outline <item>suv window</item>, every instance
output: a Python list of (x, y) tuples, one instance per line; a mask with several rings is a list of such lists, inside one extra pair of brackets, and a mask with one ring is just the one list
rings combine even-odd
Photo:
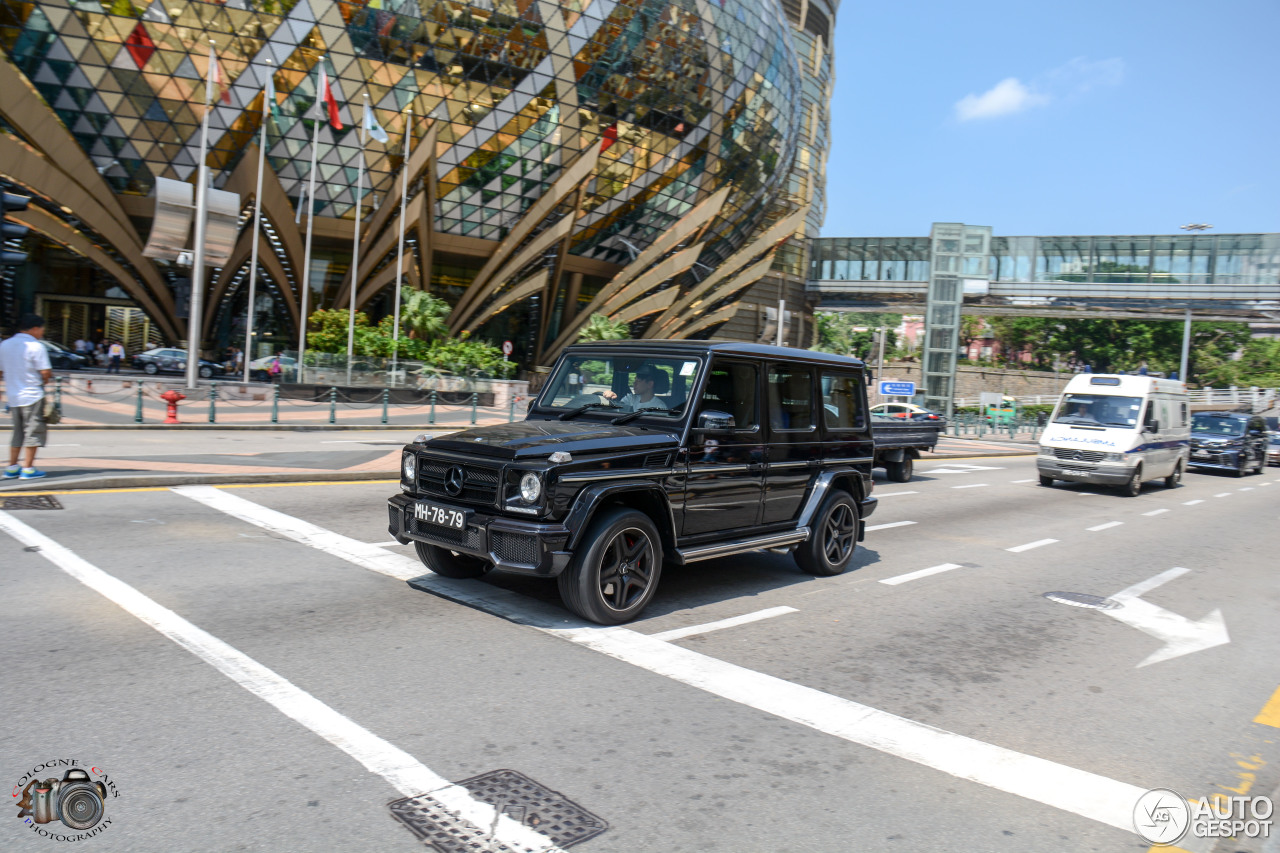
[(814, 426), (812, 414), (813, 400), (813, 374), (808, 368), (774, 364), (770, 367), (768, 377), (768, 400), (771, 426), (775, 430), (810, 430)]
[(698, 411), (719, 411), (734, 416), (736, 429), (754, 429), (759, 423), (757, 399), (758, 373), (756, 365), (748, 363), (717, 361), (711, 367), (706, 387)]
[(823, 371), (822, 379), (824, 422), (827, 429), (862, 429), (864, 420), (860, 405), (860, 384), (858, 378), (853, 374), (831, 373)]

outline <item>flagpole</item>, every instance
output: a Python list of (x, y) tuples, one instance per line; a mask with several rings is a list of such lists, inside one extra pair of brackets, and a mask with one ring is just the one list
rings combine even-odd
[[(323, 92), (318, 91), (315, 110), (308, 196), (309, 206), (307, 213), (308, 222), (305, 239), (300, 323), (296, 381), (302, 382), (307, 324), (307, 316), (310, 287), (310, 277), (313, 225), (315, 205), (314, 201), (319, 130), (324, 118), (324, 110), (322, 104)], [(322, 58), (319, 85), (320, 90), (325, 84), (325, 75)]]
[[(274, 92), (274, 87), (269, 85), (264, 88), (263, 99), (262, 123), (255, 195), (255, 205), (248, 302), (245, 346), (243, 356), (243, 381), (247, 384), (250, 380), (250, 362), (253, 357), (252, 342), (256, 294), (256, 276), (259, 250), (263, 176), (267, 141), (267, 126), (272, 105), (268, 101), (268, 94)], [(268, 75), (273, 73), (270, 67), (271, 60), (267, 59)]]
[[(356, 311), (356, 293), (358, 281), (360, 234), (361, 228), (363, 183), (365, 159), (364, 148), (367, 143), (368, 133), (367, 134), (368, 121), (366, 115), (362, 116), (361, 128), (359, 135), (361, 152), (358, 161), (358, 171), (357, 190), (355, 199), (356, 205), (351, 274), (347, 352), (347, 385), (351, 384), (352, 361), (354, 356), (354, 318)], [(365, 92), (363, 108), (366, 114), (370, 110), (369, 94)]]
[(405, 138), (402, 172), (402, 192), (399, 230), (394, 312), (392, 370), (390, 378), (393, 384), (397, 369), (398, 357), (398, 340), (400, 328), (400, 309), (404, 254), (405, 224), (407, 201), (408, 178), (412, 133), (412, 106), (406, 109)]
[(204, 267), (207, 211), (207, 164), (208, 134), (214, 82), (215, 42), (211, 38), (209, 52), (209, 65), (206, 77), (205, 110), (202, 122), (201, 138), (197, 172), (196, 214), (192, 276), (188, 310), (188, 339), (186, 373), (186, 389), (197, 388), (201, 334), (201, 315)]

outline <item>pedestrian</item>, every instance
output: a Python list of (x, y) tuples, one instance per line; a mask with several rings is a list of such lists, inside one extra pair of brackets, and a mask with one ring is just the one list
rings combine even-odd
[(237, 347), (234, 350), (233, 368), (237, 375), (243, 374), (244, 360), (244, 351)]
[(272, 383), (277, 383), (282, 372), (282, 368), (280, 360), (280, 355), (278, 352), (269, 364), (268, 370), (269, 378)]
[(109, 364), (107, 370), (107, 374), (114, 373), (119, 374), (121, 363), (125, 354), (125, 350), (119, 341), (113, 341), (108, 350)]
[(1138, 369), (1138, 375), (1145, 376), (1149, 374), (1149, 368), (1146, 360), (1144, 359), (1141, 363)]
[(44, 318), (35, 314), (23, 314), (17, 334), (0, 343), (0, 373), (3, 377), (13, 427), (8, 466), (3, 469), (3, 478), (29, 480), (44, 477), (46, 473), (34, 468), (37, 449), (45, 444), (47, 427), (44, 416), (45, 396), (44, 386), (53, 378), (48, 352), (41, 341), (44, 334)]

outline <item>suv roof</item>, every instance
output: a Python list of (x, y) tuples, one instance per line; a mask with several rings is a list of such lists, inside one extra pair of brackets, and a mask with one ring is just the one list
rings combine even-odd
[(864, 362), (854, 357), (803, 349), (751, 343), (728, 341), (651, 340), (644, 341), (621, 340), (579, 343), (572, 345), (569, 350), (608, 348), (675, 353), (709, 353), (798, 360), (844, 366), (862, 366)]

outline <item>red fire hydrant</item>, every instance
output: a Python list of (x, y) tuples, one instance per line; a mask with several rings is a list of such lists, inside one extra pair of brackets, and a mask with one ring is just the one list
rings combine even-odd
[(179, 424), (180, 422), (177, 417), (177, 405), (179, 401), (186, 399), (185, 395), (176, 390), (169, 390), (159, 395), (159, 398), (165, 401), (168, 406), (166, 418), (163, 423), (168, 424)]

